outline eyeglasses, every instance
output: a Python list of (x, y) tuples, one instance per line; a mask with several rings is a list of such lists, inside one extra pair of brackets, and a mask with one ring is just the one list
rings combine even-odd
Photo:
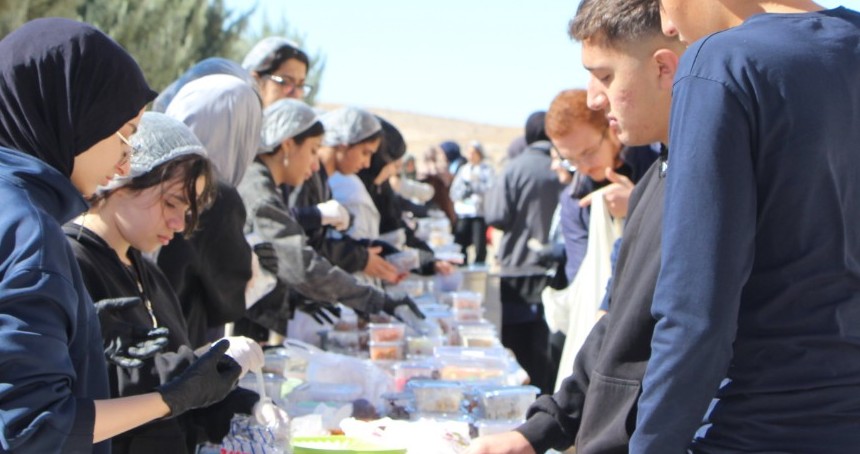
[(576, 165), (589, 160), (600, 150), (603, 143), (607, 137), (608, 127), (605, 127), (602, 133), (600, 140), (594, 145), (590, 147), (583, 149), (581, 152), (572, 154), (576, 157), (567, 160), (569, 164), (573, 165), (575, 169)]
[(554, 145), (552, 145), (551, 149), (559, 161), (559, 165), (565, 170), (572, 173), (576, 171), (576, 166), (572, 164), (569, 160), (565, 159)]
[(123, 150), (123, 154), (120, 160), (117, 165), (119, 166), (123, 166), (127, 164), (137, 151), (137, 150), (131, 143), (127, 137), (123, 136), (118, 130), (115, 134), (128, 148)]
[(286, 75), (282, 76), (272, 74), (265, 76), (270, 80), (284, 88), (291, 90), (302, 90), (306, 94), (310, 93), (314, 88), (312, 85), (304, 84), (300, 85), (291, 77)]

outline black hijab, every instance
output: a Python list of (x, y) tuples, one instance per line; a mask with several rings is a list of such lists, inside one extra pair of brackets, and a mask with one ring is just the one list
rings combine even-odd
[(403, 136), (392, 124), (377, 116), (382, 126), (382, 140), (379, 150), (373, 154), (369, 168), (361, 170), (358, 175), (363, 182), (375, 205), (380, 214), (380, 234), (395, 230), (401, 226), (402, 211), (397, 199), (397, 195), (387, 181), (377, 186), (373, 182), (387, 164), (403, 157), (406, 152), (406, 145)]
[(530, 145), (535, 142), (540, 141), (550, 141), (545, 131), (545, 123), (546, 111), (538, 111), (531, 114), (528, 118), (525, 127), (525, 138), (526, 144)]
[(121, 46), (93, 26), (67, 19), (49, 18), (30, 21), (0, 41), (0, 145), (37, 157), (67, 176), (71, 175), (75, 157), (117, 131), (158, 94), (150, 89), (138, 64)]

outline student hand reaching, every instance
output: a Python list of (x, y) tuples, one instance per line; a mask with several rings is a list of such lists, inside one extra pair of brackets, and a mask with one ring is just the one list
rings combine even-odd
[(98, 316), (104, 342), (104, 349), (105, 355), (109, 362), (125, 368), (138, 368), (144, 365), (144, 360), (153, 357), (167, 345), (169, 332), (166, 327), (154, 328), (128, 321), (128, 311), (142, 304), (141, 297), (125, 297), (100, 300), (94, 304)]
[[(606, 179), (612, 183), (605, 187), (602, 192), (606, 203), (606, 207), (614, 218), (622, 218), (626, 217), (628, 208), (628, 202), (635, 184), (629, 178), (614, 171), (610, 168), (606, 168)], [(584, 207), (590, 206), (594, 192), (580, 199), (579, 206)]]

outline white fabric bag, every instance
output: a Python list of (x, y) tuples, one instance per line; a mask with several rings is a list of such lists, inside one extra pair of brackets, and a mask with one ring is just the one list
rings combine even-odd
[(607, 283), (611, 275), (611, 254), (614, 243), (621, 235), (621, 220), (613, 220), (606, 207), (603, 195), (604, 190), (597, 190), (592, 198), (587, 251), (579, 270), (568, 287), (562, 290), (556, 290), (548, 287), (541, 293), (548, 325), (551, 330), (565, 332), (566, 338), (554, 389), (559, 390), (562, 381), (570, 375), (575, 357), (596, 321), (598, 309), (604, 297)]

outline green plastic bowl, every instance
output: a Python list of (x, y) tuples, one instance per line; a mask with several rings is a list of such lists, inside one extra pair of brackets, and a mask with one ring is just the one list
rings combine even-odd
[(335, 435), (331, 436), (307, 437), (297, 437), (292, 439), (291, 443), (294, 454), (406, 454), (408, 450), (381, 446), (340, 435)]

